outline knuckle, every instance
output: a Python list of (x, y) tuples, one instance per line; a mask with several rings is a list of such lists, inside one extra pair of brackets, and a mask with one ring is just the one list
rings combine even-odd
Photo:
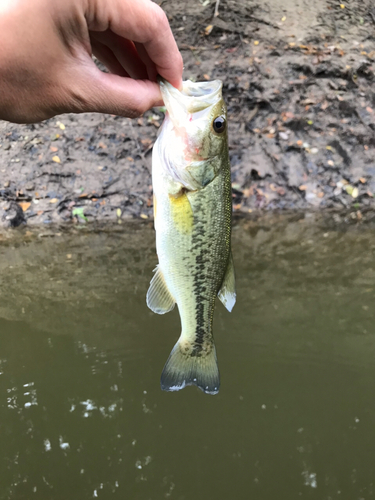
[(169, 29), (169, 22), (166, 14), (161, 7), (160, 8), (157, 4), (153, 3), (154, 12), (152, 17), (153, 27), (159, 30), (164, 30), (162, 31)]

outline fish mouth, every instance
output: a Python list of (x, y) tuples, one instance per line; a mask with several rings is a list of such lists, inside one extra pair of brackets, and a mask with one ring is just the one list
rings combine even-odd
[(216, 80), (205, 82), (193, 82), (189, 80), (184, 81), (182, 89), (178, 90), (165, 80), (160, 77), (158, 79), (163, 99), (169, 113), (172, 114), (174, 110), (179, 108), (181, 112), (192, 114), (206, 109), (214, 105), (222, 99), (222, 81)]

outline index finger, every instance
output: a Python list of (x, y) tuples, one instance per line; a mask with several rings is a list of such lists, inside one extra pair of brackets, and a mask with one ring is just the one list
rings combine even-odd
[(183, 62), (165, 13), (159, 6), (149, 0), (107, 0), (102, 6), (99, 2), (95, 2), (98, 8), (89, 22), (89, 29), (96, 31), (102, 31), (109, 29), (120, 36), (142, 44), (151, 60), (155, 65), (157, 72), (178, 89), (182, 86), (182, 78)]

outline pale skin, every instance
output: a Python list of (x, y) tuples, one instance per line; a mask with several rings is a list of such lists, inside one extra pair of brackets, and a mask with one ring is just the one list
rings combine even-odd
[[(152, 107), (162, 104), (160, 90), (155, 78), (159, 74), (179, 89), (182, 84), (182, 60), (165, 14), (158, 5), (148, 0), (0, 0), (0, 119), (18, 123), (31, 123), (40, 121), (62, 113), (100, 112), (130, 117), (138, 116)], [(101, 72), (92, 59), (92, 53), (108, 68), (109, 73)]]

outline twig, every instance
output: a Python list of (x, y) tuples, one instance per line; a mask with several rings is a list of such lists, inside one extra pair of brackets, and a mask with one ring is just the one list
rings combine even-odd
[(247, 123), (249, 124), (253, 119), (255, 117), (259, 110), (259, 106), (257, 104), (250, 113), (248, 117), (247, 118)]
[(214, 17), (218, 17), (219, 13), (219, 8), (220, 0), (216, 0), (214, 15)]

